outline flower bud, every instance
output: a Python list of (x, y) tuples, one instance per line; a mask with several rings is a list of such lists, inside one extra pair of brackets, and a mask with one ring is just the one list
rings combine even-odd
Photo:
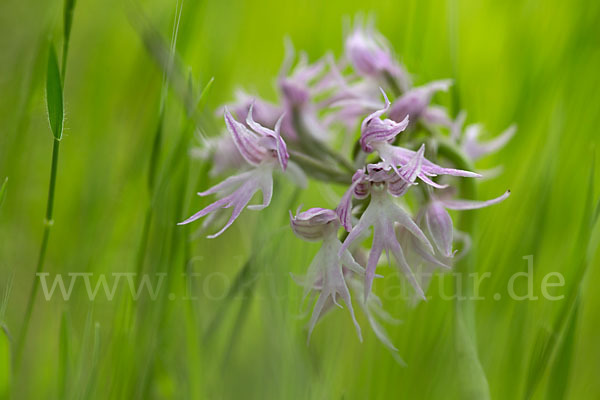
[(396, 69), (388, 47), (385, 42), (372, 28), (367, 29), (359, 25), (347, 36), (345, 43), (345, 50), (347, 58), (358, 73), (365, 76), (377, 76), (386, 71), (393, 71)]
[(305, 240), (310, 241), (319, 241), (329, 234), (335, 234), (340, 226), (337, 214), (333, 210), (321, 208), (312, 208), (300, 213), (300, 207), (297, 211), (295, 218), (290, 211), (290, 222), (292, 229), (296, 235)]
[(292, 107), (300, 107), (309, 102), (310, 98), (310, 93), (308, 88), (306, 85), (291, 79), (282, 79), (280, 82), (280, 88), (282, 92), (284, 98), (287, 104)]
[(413, 122), (420, 118), (429, 106), (433, 94), (438, 91), (447, 91), (450, 84), (450, 80), (445, 80), (441, 81), (436, 81), (424, 86), (413, 89), (394, 102), (390, 109), (389, 114), (394, 121), (402, 121), (408, 116), (410, 116), (410, 120)]
[(453, 224), (450, 216), (441, 202), (435, 200), (427, 204), (424, 215), (425, 228), (437, 250), (441, 254), (445, 257), (452, 257), (453, 229)]

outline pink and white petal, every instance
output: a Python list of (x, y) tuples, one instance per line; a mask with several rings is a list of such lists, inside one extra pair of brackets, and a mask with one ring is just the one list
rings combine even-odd
[(421, 118), (426, 122), (430, 124), (439, 125), (447, 127), (452, 127), (453, 122), (448, 115), (446, 108), (438, 106), (429, 106), (422, 112)]
[(212, 194), (219, 193), (223, 193), (230, 192), (237, 184), (246, 180), (255, 172), (251, 170), (252, 171), (247, 171), (240, 174), (228, 177), (228, 178), (203, 192), (196, 193), (201, 196), (206, 196)]
[[(341, 267), (340, 272), (338, 279), (341, 279), (338, 283), (338, 292), (340, 296), (344, 301), (348, 309), (359, 338), (359, 341), (362, 342), (363, 340), (360, 326), (357, 321), (355, 315), (351, 300), (351, 297), (349, 291), (342, 274), (341, 273)], [(335, 297), (335, 291), (334, 294)]]
[(393, 195), (398, 197), (404, 195), (413, 184), (418, 175), (419, 176), (424, 158), (424, 152), (425, 146), (424, 143), (407, 164), (405, 164), (397, 174), (402, 179), (390, 179), (388, 186), (388, 191)]
[(253, 116), (253, 114), (254, 102), (252, 102), (249, 108), (248, 113), (246, 117), (246, 124), (253, 130), (258, 134), (263, 137), (268, 136), (274, 136), (273, 132), (269, 129), (261, 125), (254, 121)]
[(279, 162), (282, 169), (284, 171), (286, 170), (288, 163), (289, 155), (286, 144), (282, 137), (280, 132), (283, 119), (286, 116), (283, 113), (277, 121), (274, 130), (275, 137), (277, 142), (276, 149)]
[(371, 312), (366, 311), (366, 315), (372, 330), (376, 336), (383, 345), (392, 351), (397, 352), (398, 350), (392, 343), (386, 331), (383, 327), (374, 317)]
[[(400, 270), (408, 280), (415, 290), (420, 297), (424, 300), (427, 300), (423, 291), (406, 260), (403, 253), (402, 249), (400, 245), (393, 236), (388, 242), (389, 250), (392, 252)], [(391, 234), (393, 235), (393, 230)]]
[(419, 174), (419, 179), (420, 179), (425, 183), (437, 189), (444, 189), (448, 187), (450, 185), (444, 184), (439, 184), (430, 179), (428, 176), (423, 173)]
[(309, 343), (315, 326), (319, 319), (327, 300), (328, 300), (329, 296), (327, 296), (323, 293), (321, 293), (316, 303), (311, 316), (308, 326), (308, 331), (307, 344)]
[(446, 208), (454, 210), (467, 210), (478, 209), (490, 206), (501, 202), (510, 196), (510, 190), (507, 190), (504, 194), (496, 198), (490, 200), (484, 201), (458, 200), (442, 199), (440, 200)]
[(344, 194), (336, 210), (338, 216), (343, 227), (349, 232), (352, 230), (352, 218), (351, 214), (352, 208), (352, 197), (356, 187), (362, 182), (364, 177), (365, 173), (364, 169), (360, 169), (355, 172), (352, 178), (352, 184)]
[(190, 223), (199, 219), (207, 215), (212, 212), (225, 207), (230, 203), (234, 195), (230, 193), (230, 195), (218, 200), (199, 211), (190, 217), (183, 221), (178, 223), (177, 225), (182, 225)]
[[(422, 170), (425, 174), (430, 175), (450, 175), (463, 177), (467, 177), (478, 178), (482, 175), (469, 171), (461, 170), (460, 169), (446, 168), (440, 166), (430, 161), (431, 160), (423, 159)], [(400, 147), (394, 147), (395, 151), (395, 156), (398, 162), (402, 164), (407, 163), (413, 156), (414, 158), (415, 151)]]
[(433, 255), (434, 251), (432, 245), (423, 232), (407, 213), (395, 204), (391, 202), (389, 204), (383, 212), (387, 217), (390, 221), (394, 221), (398, 223), (405, 228), (429, 250)]
[(345, 267), (354, 272), (360, 275), (364, 275), (365, 273), (365, 268), (356, 262), (354, 258), (351, 254), (349, 250), (345, 250), (342, 254), (341, 259), (342, 262)]
[(498, 136), (486, 142), (478, 142), (477, 137), (471, 138), (468, 136), (465, 137), (464, 150), (467, 155), (473, 159), (478, 159), (488, 154), (494, 153), (504, 147), (509, 142), (516, 132), (516, 125), (512, 125)]
[(376, 226), (374, 229), (373, 239), (367, 263), (365, 275), (364, 292), (364, 301), (366, 302), (369, 297), (371, 291), (377, 265), (382, 252), (383, 252), (385, 245), (385, 234), (382, 229)]
[(273, 181), (271, 173), (265, 173), (265, 175), (260, 178), (256, 183), (256, 187), (261, 190), (263, 199), (262, 204), (256, 205), (250, 205), (246, 208), (253, 210), (261, 210), (267, 207), (270, 203), (272, 198), (273, 188)]
[(244, 125), (241, 123), (235, 120), (227, 108), (225, 108), (224, 118), (228, 130), (231, 135), (238, 150), (243, 157), (251, 164), (256, 166), (262, 162), (266, 154), (265, 150), (258, 142), (259, 138)]
[(460, 141), (461, 137), (462, 129), (466, 120), (467, 115), (465, 111), (460, 111), (457, 116), (455, 120), (453, 122), (450, 129), (450, 138), (454, 143), (458, 143)]
[(412, 250), (420, 257), (425, 261), (430, 264), (440, 267), (444, 269), (451, 269), (451, 266), (440, 260), (434, 255), (430, 253), (424, 248), (420, 242), (413, 238), (411, 241), (413, 245)]
[(354, 226), (344, 241), (339, 251), (339, 255), (343, 254), (343, 252), (349, 248), (355, 240), (362, 236), (362, 235), (371, 225), (368, 221), (367, 223), (365, 219), (366, 211), (362, 218), (359, 221), (357, 225)]
[(257, 187), (242, 187), (237, 191), (232, 194), (233, 197), (230, 203), (223, 208), (228, 208), (233, 207), (232, 214), (228, 221), (223, 228), (216, 233), (211, 235), (207, 236), (207, 238), (212, 239), (217, 237), (221, 235), (225, 230), (229, 228), (238, 217), (251, 199), (258, 189)]
[(375, 111), (365, 118), (361, 124), (361, 132), (365, 130), (370, 121), (383, 115), (389, 108), (391, 103), (390, 102), (387, 96), (381, 87), (380, 90), (382, 92), (385, 102), (385, 104), (383, 108), (376, 111)]

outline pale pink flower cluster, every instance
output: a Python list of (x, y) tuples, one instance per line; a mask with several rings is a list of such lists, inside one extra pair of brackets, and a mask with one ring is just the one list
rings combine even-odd
[[(223, 209), (232, 208), (231, 216), (224, 226), (209, 238), (219, 236), (232, 224), (245, 208), (260, 210), (270, 205), (273, 189), (273, 174), (280, 173), (300, 185), (304, 185), (307, 176), (333, 185), (345, 185), (345, 191), (338, 204), (330, 208), (311, 208), (303, 212), (289, 213), (293, 232), (304, 240), (322, 243), (305, 277), (294, 279), (305, 288), (305, 296), (316, 300), (309, 324), (310, 333), (323, 315), (341, 300), (349, 312), (358, 335), (362, 338), (352, 302), (351, 291), (378, 338), (390, 349), (395, 348), (377, 319), (392, 320), (383, 309), (381, 300), (372, 292), (381, 255), (385, 252), (419, 297), (424, 298), (427, 282), (415, 275), (416, 270), (451, 269), (456, 254), (455, 245), (456, 240), (466, 241), (464, 233), (456, 231), (449, 210), (470, 210), (498, 203), (509, 197), (509, 191), (494, 199), (486, 201), (452, 199), (452, 186), (460, 179), (476, 179), (482, 176), (438, 152), (438, 147), (449, 146), (457, 157), (472, 162), (503, 147), (514, 133), (514, 127), (488, 142), (480, 141), (481, 125), (470, 125), (463, 130), (465, 114), (452, 118), (444, 107), (432, 104), (435, 93), (449, 90), (451, 82), (444, 79), (413, 88), (406, 70), (396, 59), (385, 39), (371, 27), (357, 23), (346, 37), (344, 56), (337, 62), (330, 53), (311, 65), (303, 53), (294, 67), (294, 51), (289, 51), (277, 81), (280, 97), (278, 103), (271, 103), (240, 91), (236, 102), (223, 108), (227, 135), (218, 138), (212, 154), (215, 171), (239, 170), (237, 174), (198, 195), (205, 196), (215, 194), (218, 199), (183, 222), (188, 223)], [(362, 266), (356, 255), (364, 251), (365, 241), (369, 252)], [(247, 205), (259, 190), (263, 201), (255, 205)]]

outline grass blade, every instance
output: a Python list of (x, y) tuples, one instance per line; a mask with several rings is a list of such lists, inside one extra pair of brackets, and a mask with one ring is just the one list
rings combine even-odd
[(63, 13), (63, 42), (62, 63), (62, 67), (61, 76), (63, 83), (65, 77), (66, 69), (69, 44), (70, 36), (72, 25), (72, 21), (76, 0), (65, 0), (64, 4)]
[[(531, 398), (535, 393), (539, 383), (547, 367), (552, 365), (551, 375), (548, 385), (548, 397), (560, 399), (564, 397), (568, 380), (573, 349), (573, 338), (576, 326), (581, 286), (591, 261), (589, 257), (592, 238), (592, 233), (595, 222), (594, 182), (595, 178), (595, 153), (592, 158), (584, 211), (577, 243), (574, 252), (574, 258), (578, 260), (574, 278), (577, 283), (566, 296), (566, 302), (555, 321), (550, 333), (539, 333), (536, 343), (536, 350), (530, 362), (530, 375), (528, 379), (524, 398)], [(558, 391), (559, 384), (564, 385)], [(553, 363), (549, 363), (553, 356)]]
[(12, 377), (11, 364), (11, 345), (10, 336), (7, 328), (4, 323), (0, 323), (0, 398), (5, 399), (10, 398), (10, 387)]
[(46, 95), (48, 116), (51, 129), (56, 140), (61, 140), (63, 131), (64, 112), (63, 109), (63, 93), (61, 77), (56, 52), (53, 45), (50, 45), (47, 68)]
[(578, 318), (580, 301), (580, 296), (577, 296), (576, 301), (571, 311), (567, 321), (561, 344), (557, 349), (547, 389), (547, 399), (553, 399), (560, 400), (564, 399), (567, 392), (570, 373), (570, 368), (574, 350), (576, 326)]
[(6, 186), (7, 188), (8, 177), (6, 177), (0, 188), (0, 205), (1, 207), (3, 203), (6, 195)]
[(67, 398), (67, 385), (69, 384), (70, 366), (70, 349), (71, 333), (68, 315), (67, 311), (64, 311), (62, 315), (60, 327), (59, 348), (59, 355), (60, 359), (59, 368), (59, 398), (63, 399)]

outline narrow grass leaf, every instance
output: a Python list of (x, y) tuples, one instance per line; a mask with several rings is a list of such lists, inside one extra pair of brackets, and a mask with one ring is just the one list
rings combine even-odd
[(551, 364), (550, 359), (555, 354), (555, 362), (559, 362), (560, 356), (570, 360), (569, 348), (563, 350), (563, 346), (569, 346), (562, 338), (568, 338), (567, 329), (571, 329), (570, 324), (576, 321), (571, 321), (573, 312), (580, 293), (580, 287), (590, 263), (587, 256), (591, 240), (592, 229), (595, 221), (594, 210), (595, 153), (592, 158), (591, 166), (587, 189), (585, 207), (580, 230), (574, 251), (575, 264), (577, 268), (573, 278), (575, 283), (565, 297), (565, 303), (553, 324), (552, 330), (549, 334), (543, 330), (538, 333), (533, 353), (531, 357), (529, 374), (525, 391), (525, 398), (529, 398), (534, 395), (544, 373)]
[(60, 393), (59, 398), (63, 399), (67, 398), (67, 386), (69, 385), (70, 365), (70, 351), (71, 335), (69, 319), (67, 311), (64, 311), (61, 318), (59, 344), (59, 355), (60, 359), (59, 370), (59, 391)]
[(6, 177), (0, 188), (0, 205), (1, 207), (3, 203), (6, 195), (6, 191), (8, 179), (8, 177)]
[[(572, 342), (574, 333), (576, 321), (576, 317), (581, 287), (583, 281), (590, 263), (587, 256), (591, 242), (591, 236), (594, 223), (594, 205), (595, 154), (592, 159), (587, 189), (585, 206), (579, 234), (574, 251), (574, 259), (578, 260), (576, 264), (578, 266), (573, 278), (575, 283), (565, 297), (566, 301), (554, 323), (551, 334), (539, 343), (535, 364), (535, 374), (531, 375), (531, 368), (526, 393), (526, 398), (533, 396), (541, 377), (548, 367), (552, 366), (551, 377), (548, 384), (548, 395), (558, 399), (563, 398), (566, 390), (564, 386), (559, 392), (557, 388), (558, 382), (552, 382), (559, 379), (565, 386), (570, 369), (568, 364), (572, 357), (573, 346)], [(552, 356), (554, 357), (553, 363), (549, 363)]]
[(596, 205), (596, 208), (592, 222), (592, 226), (595, 226), (598, 221), (600, 214), (600, 197)]
[(566, 331), (563, 334), (561, 343), (557, 349), (557, 353), (554, 360), (553, 365), (548, 383), (547, 394), (547, 399), (560, 400), (565, 399), (568, 387), (574, 348), (576, 327), (579, 312), (580, 296), (577, 296), (576, 301), (571, 311), (567, 321)]
[(66, 70), (66, 64), (68, 52), (70, 36), (71, 32), (73, 15), (76, 2), (76, 0), (64, 0), (63, 17), (63, 42), (62, 65), (62, 80), (64, 81), (65, 74)]
[(61, 78), (56, 52), (53, 45), (50, 45), (47, 68), (46, 95), (48, 116), (51, 129), (56, 140), (62, 140), (64, 115), (63, 108), (63, 94)]
[(0, 398), (5, 399), (10, 398), (11, 371), (11, 345), (10, 336), (7, 328), (2, 322), (0, 325)]
[(96, 376), (97, 376), (100, 353), (100, 323), (95, 321), (94, 328), (93, 343), (91, 355), (90, 376), (87, 386), (84, 398), (87, 399), (91, 398), (96, 384), (97, 383)]
[(212, 76), (203, 89), (200, 94), (199, 101), (199, 106), (205, 102), (201, 101), (204, 100), (206, 95), (211, 88), (214, 81), (214, 76), (213, 78)]

